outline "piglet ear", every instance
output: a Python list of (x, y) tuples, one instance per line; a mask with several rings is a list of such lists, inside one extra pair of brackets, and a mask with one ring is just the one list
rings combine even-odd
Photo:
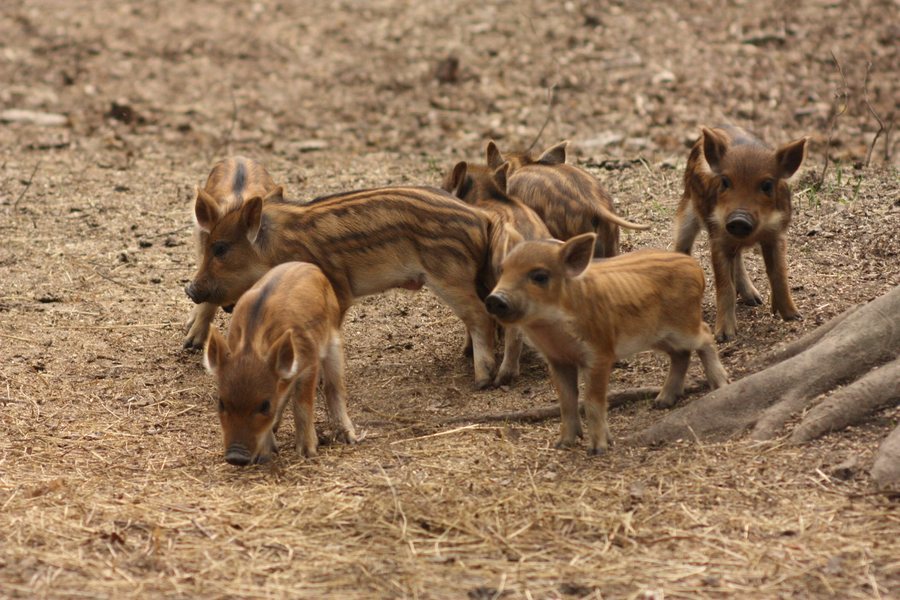
[(462, 199), (463, 197), (461, 189), (466, 179), (468, 167), (466, 161), (460, 161), (455, 165), (450, 173), (446, 176), (442, 185), (442, 189)]
[(508, 175), (510, 166), (508, 162), (504, 162), (492, 172), (492, 177), (499, 190), (505, 194), (507, 193), (507, 187)]
[(229, 358), (230, 352), (227, 343), (214, 326), (210, 328), (205, 347), (203, 361), (204, 366), (211, 375), (217, 375)]
[(563, 141), (545, 150), (537, 160), (537, 163), (547, 165), (551, 165), (564, 164), (566, 161), (566, 151), (569, 141)]
[(804, 158), (807, 138), (805, 137), (782, 145), (776, 152), (776, 160), (778, 164), (779, 172), (779, 176), (786, 179), (792, 176), (800, 166)]
[(282, 186), (277, 186), (266, 194), (263, 198), (263, 202), (274, 201), (282, 201), (284, 198), (284, 190)]
[(292, 330), (287, 330), (275, 343), (269, 355), (268, 359), (270, 367), (281, 379), (289, 380), (295, 377), (299, 371), (299, 359), (296, 351)]
[(571, 238), (564, 243), (560, 250), (561, 259), (567, 276), (573, 278), (579, 276), (590, 264), (594, 254), (595, 241), (597, 237), (595, 233), (586, 233)]
[(218, 204), (213, 197), (201, 188), (197, 188), (197, 197), (195, 202), (194, 213), (197, 225), (205, 232), (210, 232), (221, 217), (221, 211)]
[(252, 243), (256, 241), (261, 225), (261, 214), (263, 206), (263, 201), (261, 197), (256, 196), (245, 201), (242, 205), (240, 211), (240, 218), (241, 222), (245, 228), (247, 239)]
[(702, 145), (704, 157), (710, 168), (715, 173), (720, 174), (721, 162), (727, 150), (727, 141), (721, 136), (713, 130), (704, 127), (701, 128), (702, 136)]
[(486, 147), (486, 161), (489, 168), (495, 169), (501, 165), (505, 160), (496, 144), (493, 140), (490, 140)]
[(504, 223), (504, 239), (503, 258), (505, 258), (516, 246), (525, 240), (518, 230), (516, 230), (510, 223)]

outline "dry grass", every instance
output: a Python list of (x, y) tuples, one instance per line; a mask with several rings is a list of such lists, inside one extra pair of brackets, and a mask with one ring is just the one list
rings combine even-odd
[[(737, 443), (707, 445), (682, 443), (662, 450), (620, 449), (600, 460), (547, 448), (557, 426), (470, 426), (423, 438), (403, 430), (386, 431), (358, 422), (371, 436), (356, 448), (326, 447), (314, 461), (300, 461), (289, 448), (273, 466), (239, 470), (222, 463), (210, 408), (168, 400), (141, 406), (86, 397), (79, 420), (60, 426), (66, 415), (49, 407), (61, 401), (35, 390), (15, 397), (28, 408), (5, 412), (4, 427), (19, 443), (3, 443), (2, 569), (4, 593), (14, 596), (122, 596), (307, 597), (535, 597), (683, 597), (831, 595), (847, 598), (890, 596), (900, 576), (896, 547), (900, 518), (888, 498), (869, 494), (864, 476), (843, 482), (823, 472), (829, 457), (860, 453), (870, 459), (869, 431), (803, 448)], [(624, 418), (614, 413), (611, 427), (620, 431)]]
[[(820, 170), (827, 106), (834, 83), (831, 65), (821, 60), (821, 39), (834, 39), (852, 87), (860, 65), (876, 54), (868, 85), (873, 104), (885, 115), (896, 95), (897, 44), (890, 44), (891, 3), (725, 6), (714, 12), (693, 3), (613, 5), (601, 14), (590, 1), (520, 8), (508, 3), (346, 3), (339, 5), (273, 2), (234, 4), (27, 0), (0, 13), (0, 107), (65, 112), (73, 124), (59, 129), (3, 124), (0, 134), (0, 597), (401, 597), (446, 598), (898, 597), (900, 517), (896, 498), (872, 492), (867, 474), (876, 446), (900, 418), (895, 408), (858, 427), (802, 447), (734, 441), (707, 445), (687, 441), (657, 449), (623, 447), (622, 440), (660, 416), (642, 400), (611, 411), (614, 451), (601, 459), (551, 449), (559, 423), (517, 424), (478, 423), (477, 415), (544, 406), (554, 400), (541, 359), (526, 351), (522, 377), (507, 389), (473, 393), (470, 362), (461, 359), (462, 326), (430, 293), (392, 292), (360, 302), (345, 320), (350, 416), (367, 437), (358, 447), (325, 446), (316, 460), (302, 461), (290, 446), (290, 422), (278, 433), (283, 452), (271, 466), (236, 469), (223, 462), (212, 380), (179, 344), (189, 304), (181, 289), (195, 266), (189, 239), (191, 199), (215, 152), (243, 152), (264, 161), (292, 194), (303, 196), (392, 183), (434, 183), (452, 158), (474, 158), (489, 134), (509, 144), (530, 140), (546, 113), (546, 87), (558, 77), (558, 101), (543, 140), (573, 137), (573, 150), (589, 165), (608, 157), (623, 159), (621, 171), (590, 167), (611, 190), (623, 215), (654, 225), (651, 232), (625, 235), (625, 248), (667, 247), (685, 154), (683, 141), (699, 124), (728, 118), (761, 131), (775, 142), (810, 133), (814, 149), (794, 183), (796, 212), (789, 246), (790, 280), (805, 322), (784, 324), (760, 309), (738, 308), (739, 340), (720, 347), (724, 364), (738, 378), (767, 350), (900, 283), (900, 188), (895, 161), (859, 172), (846, 166), (865, 154), (868, 112), (852, 105), (836, 127), (833, 164), (822, 190), (807, 185)], [(660, 385), (666, 363), (649, 353), (625, 361), (613, 372), (613, 389)], [(452, 53), (461, 57), (461, 81), (454, 86), (435, 83), (432, 66)], [(128, 124), (103, 115), (122, 97), (142, 119)], [(766, 296), (761, 259), (753, 256), (748, 270)], [(840, 479), (832, 470), (850, 457), (859, 463)], [(625, 137), (609, 146), (591, 144), (611, 131)], [(438, 425), (467, 415), (476, 421)]]
[[(12, 282), (0, 299), (4, 316), (0, 357), (0, 589), (5, 596), (401, 597), (455, 598), (817, 596), (851, 598), (892, 597), (900, 584), (898, 504), (888, 496), (872, 494), (867, 474), (875, 448), (898, 417), (895, 410), (860, 428), (800, 448), (744, 442), (700, 446), (689, 441), (661, 449), (616, 448), (602, 460), (551, 449), (559, 423), (435, 425), (443, 420), (541, 406), (555, 400), (539, 357), (526, 352), (523, 377), (508, 389), (472, 393), (469, 362), (461, 358), (462, 326), (429, 293), (394, 292), (365, 300), (351, 311), (345, 324), (351, 416), (367, 437), (358, 447), (326, 446), (316, 460), (301, 461), (290, 446), (290, 423), (278, 435), (284, 451), (273, 466), (236, 469), (224, 463), (213, 403), (214, 391), (196, 356), (179, 350), (180, 324), (189, 307), (178, 288), (194, 262), (188, 247), (162, 243), (184, 221), (183, 198), (164, 191), (192, 178), (192, 164), (153, 185), (154, 171), (141, 168), (130, 174), (129, 185), (153, 191), (127, 204), (105, 190), (105, 173), (70, 157), (83, 179), (65, 175), (52, 185), (71, 191), (71, 197), (44, 192), (28, 209), (41, 227), (30, 234), (25, 215), (5, 214), (0, 226), (8, 234), (5, 281)], [(823, 191), (820, 206), (799, 209), (792, 247), (792, 279), (806, 322), (778, 323), (761, 310), (741, 310), (742, 338), (722, 348), (724, 363), (736, 377), (772, 345), (796, 337), (849, 306), (898, 284), (896, 265), (865, 266), (891, 247), (897, 213), (878, 193), (897, 185), (872, 174), (853, 205)], [(608, 181), (634, 217), (656, 225), (647, 237), (628, 236), (629, 244), (665, 245), (674, 200), (636, 204), (640, 188), (665, 189), (672, 171), (640, 168), (619, 173)], [(613, 388), (660, 384), (665, 362), (652, 355), (638, 355), (615, 370)], [(610, 427), (617, 442), (659, 417), (646, 400), (613, 410)], [(832, 467), (854, 456), (859, 464), (847, 481), (830, 476)], [(399, 168), (427, 179), (427, 175), (397, 156)], [(858, 269), (846, 273), (845, 260), (865, 254)], [(868, 215), (869, 228), (848, 236), (862, 215)], [(68, 239), (56, 242), (53, 227), (69, 228)], [(753, 277), (761, 278), (761, 265), (752, 261)], [(814, 221), (821, 234), (804, 235)], [(88, 207), (72, 216), (67, 206)], [(92, 191), (105, 200), (90, 205)]]

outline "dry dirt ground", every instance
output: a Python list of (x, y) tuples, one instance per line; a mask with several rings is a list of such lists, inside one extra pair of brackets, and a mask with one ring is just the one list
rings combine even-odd
[[(900, 284), (900, 219), (897, 136), (880, 135), (868, 168), (860, 168), (878, 126), (864, 99), (886, 123), (898, 112), (900, 56), (898, 2), (543, 2), (261, 1), (249, 2), (5, 0), (0, 11), (0, 108), (65, 114), (65, 125), (0, 124), (0, 597), (402, 597), (447, 598), (899, 597), (900, 593), (900, 517), (896, 497), (874, 492), (867, 474), (877, 443), (900, 419), (897, 409), (801, 448), (736, 440), (718, 444), (681, 443), (657, 449), (617, 446), (602, 459), (551, 448), (559, 423), (478, 424), (478, 414), (554, 403), (545, 368), (533, 351), (526, 355), (522, 377), (507, 389), (473, 392), (470, 363), (460, 356), (463, 327), (429, 292), (392, 292), (360, 301), (345, 321), (351, 418), (368, 436), (357, 446), (326, 445), (315, 460), (301, 460), (290, 446), (292, 424), (280, 430), (281, 456), (269, 466), (240, 469), (224, 464), (212, 382), (196, 354), (181, 350), (181, 325), (191, 305), (181, 289), (194, 269), (189, 216), (195, 189), (215, 159), (237, 152), (262, 160), (295, 197), (397, 183), (433, 184), (456, 158), (477, 159), (489, 137), (507, 148), (528, 145), (547, 116), (548, 87), (556, 90), (552, 113), (539, 145), (572, 139), (573, 157), (606, 182), (622, 214), (654, 225), (650, 232), (625, 235), (625, 249), (668, 245), (687, 147), (701, 124), (727, 121), (752, 128), (774, 143), (810, 135), (810, 155), (794, 181), (796, 217), (790, 234), (789, 276), (804, 322), (781, 324), (762, 309), (739, 308), (739, 339), (720, 348), (733, 377), (744, 375), (750, 361), (859, 302), (867, 301)], [(627, 359), (613, 374), (613, 389), (662, 383), (665, 364), (653, 355)], [(644, 400), (611, 412), (612, 437), (619, 442), (661, 415)], [(831, 121), (835, 122), (825, 184), (813, 185), (822, 170)], [(750, 271), (767, 296), (760, 258), (752, 257)], [(472, 416), (473, 424), (441, 424), (459, 416)], [(713, 317), (712, 295), (707, 291), (706, 317)]]

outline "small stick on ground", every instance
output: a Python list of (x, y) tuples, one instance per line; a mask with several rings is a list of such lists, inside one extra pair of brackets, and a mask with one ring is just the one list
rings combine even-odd
[(211, 158), (213, 158), (224, 148), (227, 153), (231, 154), (231, 146), (233, 134), (238, 118), (238, 107), (235, 96), (233, 87), (229, 88), (232, 105), (232, 112), (230, 124), (228, 130), (223, 134), (222, 139), (216, 148)]
[[(555, 103), (555, 90), (560, 80), (561, 64), (554, 54), (550, 52), (550, 57), (553, 61), (555, 66), (555, 81), (548, 87), (547, 92), (548, 101), (547, 104), (547, 114), (545, 119), (537, 134), (524, 152), (530, 152), (540, 139), (553, 114), (553, 110)], [(528, 16), (529, 24), (536, 39), (540, 37), (534, 24), (533, 16)]]
[(843, 103), (839, 110), (833, 115), (830, 123), (827, 141), (825, 151), (825, 157), (822, 171), (818, 183), (819, 188), (824, 185), (825, 177), (829, 164), (829, 160), (834, 128), (839, 117), (845, 113), (849, 105), (848, 92), (848, 86), (841, 64), (832, 50), (831, 55), (842, 81), (842, 87), (834, 93), (837, 98), (843, 98)]
[[(447, 425), (466, 422), (480, 423), (499, 422), (538, 422), (559, 417), (560, 411), (558, 403), (548, 406), (522, 410), (453, 417), (439, 421), (438, 425)], [(661, 387), (643, 387), (624, 390), (608, 393), (607, 400), (610, 409), (636, 401), (650, 399), (659, 394)], [(685, 389), (685, 394), (694, 393), (704, 388), (692, 384)], [(579, 412), (584, 415), (583, 402), (579, 402)]]
[(879, 125), (879, 129), (877, 130), (868, 150), (864, 165), (868, 169), (875, 146), (879, 137), (885, 129), (884, 123), (870, 103), (868, 97), (868, 91), (867, 86), (868, 82), (868, 78), (872, 64), (871, 62), (867, 62), (863, 86), (864, 100), (864, 104), (875, 119)]
[(35, 165), (33, 170), (26, 183), (24, 189), (20, 193), (13, 205), (13, 209), (17, 210), (20, 202), (30, 188), (32, 184), (35, 175), (37, 171), (41, 164), (40, 158)]
[(538, 132), (525, 152), (529, 152), (534, 147), (541, 137), (552, 116), (555, 102), (555, 89), (557, 84), (553, 83), (547, 90), (548, 97), (547, 110), (547, 114), (545, 119)]

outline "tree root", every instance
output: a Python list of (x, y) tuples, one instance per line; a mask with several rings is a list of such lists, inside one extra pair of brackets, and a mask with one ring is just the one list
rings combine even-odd
[(895, 489), (900, 492), (900, 424), (883, 441), (877, 452), (871, 474), (877, 486), (881, 489)]
[[(512, 411), (453, 417), (439, 421), (438, 425), (449, 425), (461, 423), (517, 422), (538, 422), (560, 417), (560, 409), (558, 403), (548, 406), (518, 411)], [(610, 392), (606, 398), (610, 409), (636, 401), (654, 398), (660, 391), (661, 387), (642, 387)], [(685, 393), (694, 393), (704, 388), (697, 385), (690, 385), (685, 388)], [(584, 412), (583, 402), (579, 402), (579, 411), (583, 416)]]
[(783, 348), (768, 355), (761, 360), (759, 365), (763, 367), (771, 366), (793, 357), (805, 351), (817, 343), (837, 326), (863, 306), (862, 303), (851, 307), (842, 313), (796, 340), (788, 344)]
[[(633, 436), (628, 443), (644, 445), (658, 444), (680, 439), (725, 439), (749, 428), (754, 428), (754, 439), (770, 439), (778, 435), (786, 420), (807, 406), (821, 394), (859, 378), (875, 367), (897, 358), (900, 353), (900, 285), (888, 293), (863, 306), (853, 308), (837, 317), (775, 355), (773, 365), (713, 392), (669, 413), (658, 422)], [(876, 402), (871, 405), (858, 407), (864, 412), (870, 412), (885, 404)]]
[(831, 431), (839, 430), (863, 420), (869, 415), (884, 408), (900, 403), (900, 357), (891, 362), (871, 371), (853, 383), (837, 391), (833, 395), (810, 410), (792, 433), (790, 438), (793, 443), (807, 442)]

